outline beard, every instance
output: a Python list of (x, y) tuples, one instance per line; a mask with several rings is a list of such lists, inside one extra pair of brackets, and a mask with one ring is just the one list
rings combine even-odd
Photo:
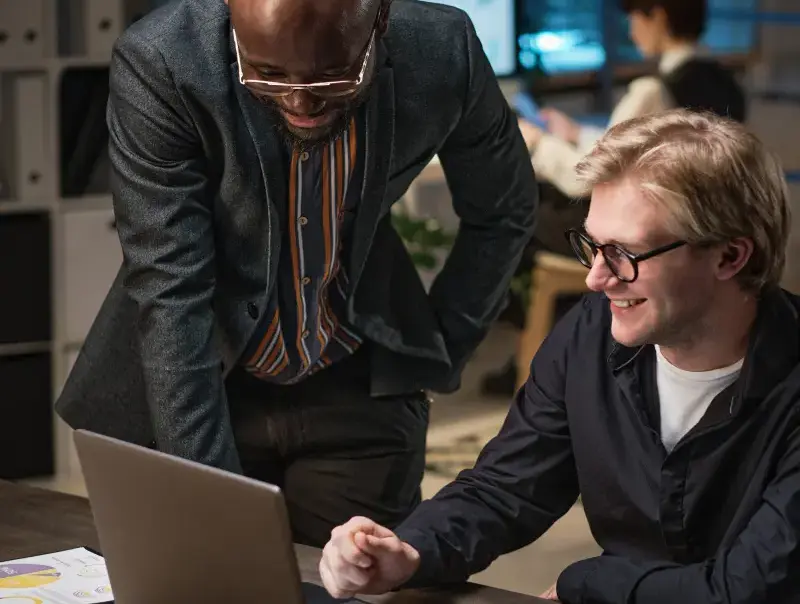
[(283, 114), (284, 110), (274, 99), (267, 97), (258, 98), (266, 108), (274, 114), (277, 133), (283, 138), (287, 145), (300, 151), (310, 151), (316, 148), (324, 146), (342, 137), (349, 126), (351, 120), (368, 99), (372, 90), (372, 79), (369, 84), (364, 87), (353, 97), (345, 103), (335, 108), (339, 114), (332, 123), (317, 130), (310, 130), (306, 133), (290, 127)]

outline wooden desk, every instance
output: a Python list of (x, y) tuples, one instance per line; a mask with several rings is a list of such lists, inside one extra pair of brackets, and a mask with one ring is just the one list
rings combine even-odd
[[(0, 481), (0, 562), (83, 546), (100, 549), (88, 501), (83, 498)], [(367, 602), (395, 604), (533, 604), (546, 602), (537, 598), (473, 584), (469, 584), (457, 589), (410, 591), (378, 597), (363, 597)], [(321, 585), (317, 569), (320, 555), (319, 549), (297, 545), (296, 551), (303, 580)]]

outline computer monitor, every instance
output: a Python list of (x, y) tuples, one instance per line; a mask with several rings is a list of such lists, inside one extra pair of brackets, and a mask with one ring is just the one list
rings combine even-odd
[(435, 0), (436, 2), (453, 6), (462, 9), (470, 16), (485, 52), (495, 73), (499, 77), (506, 77), (513, 76), (517, 71), (515, 20), (515, 0)]
[[(549, 75), (558, 75), (574, 72), (596, 71), (604, 67), (607, 57), (604, 41), (603, 4), (600, 0), (518, 0), (517, 15), (517, 47), (520, 73), (536, 71)], [(758, 10), (759, 0), (708, 0), (708, 22), (700, 44), (714, 55), (747, 54), (755, 50), (758, 43), (757, 26), (751, 15)], [(628, 34), (627, 15), (620, 9), (615, 11), (613, 30), (609, 34), (617, 41), (614, 45), (614, 62), (619, 64), (640, 62), (642, 58)]]
[[(613, 59), (616, 64), (635, 63), (643, 60), (628, 34), (627, 17), (621, 9), (612, 10), (613, 23), (604, 23), (603, 3), (599, 0), (518, 0), (516, 30), (517, 34), (519, 70), (522, 74), (534, 71), (549, 75), (560, 75), (572, 72), (590, 72), (602, 69), (608, 57), (604, 44), (608, 37), (614, 38)], [(707, 29), (699, 44), (715, 55), (747, 54), (755, 50), (757, 44), (756, 25), (752, 19), (753, 11), (757, 10), (759, 0), (709, 0)], [(607, 0), (618, 5), (618, 0)]]
[(534, 71), (549, 75), (599, 70), (605, 62), (606, 56), (603, 43), (601, 0), (518, 0), (517, 17), (517, 36), (519, 69), (522, 73)]

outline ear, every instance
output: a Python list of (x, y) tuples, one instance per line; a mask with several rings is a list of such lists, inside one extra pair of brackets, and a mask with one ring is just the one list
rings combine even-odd
[(740, 237), (732, 240), (722, 247), (717, 266), (717, 278), (720, 280), (729, 280), (735, 277), (744, 267), (750, 259), (753, 253), (754, 246), (752, 240), (744, 237)]

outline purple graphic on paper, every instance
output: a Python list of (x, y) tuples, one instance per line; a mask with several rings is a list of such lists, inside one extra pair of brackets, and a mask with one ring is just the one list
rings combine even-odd
[(4, 565), (0, 565), (0, 579), (7, 577), (30, 574), (45, 574), (49, 575), (58, 574), (53, 567), (37, 564), (8, 564)]

